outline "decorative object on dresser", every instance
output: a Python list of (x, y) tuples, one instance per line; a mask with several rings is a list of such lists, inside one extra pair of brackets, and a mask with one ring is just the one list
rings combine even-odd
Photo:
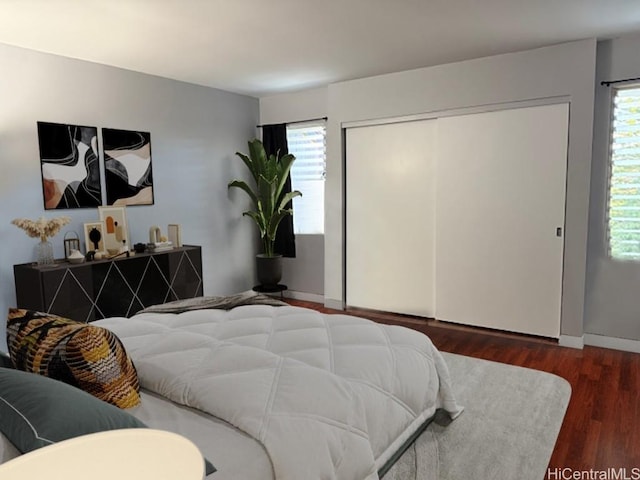
[(133, 245), (133, 249), (135, 253), (141, 253), (145, 252), (146, 248), (146, 244), (140, 242)]
[(167, 237), (162, 234), (160, 227), (154, 225), (150, 227), (149, 232), (149, 242), (146, 247), (147, 251), (152, 252), (158, 252), (165, 251), (173, 249), (174, 245), (171, 241), (168, 241)]
[(101, 206), (98, 207), (100, 219), (104, 224), (103, 236), (105, 249), (110, 255), (114, 255), (120, 253), (124, 247), (127, 248), (129, 244), (129, 239), (126, 215), (126, 210), (124, 206)]
[(43, 216), (34, 221), (24, 218), (15, 218), (11, 223), (17, 226), (26, 232), (28, 236), (41, 239), (36, 248), (37, 256), (37, 263), (40, 265), (49, 265), (54, 263), (53, 247), (47, 239), (56, 235), (62, 227), (72, 220), (66, 216), (61, 216), (46, 220)]
[(252, 218), (258, 227), (262, 241), (264, 252), (257, 255), (257, 268), (258, 280), (261, 285), (268, 288), (277, 286), (281, 276), (281, 256), (274, 251), (274, 247), (278, 226), (284, 217), (292, 214), (292, 210), (285, 207), (294, 198), (303, 194), (296, 190), (287, 193), (283, 193), (285, 182), (295, 158), (292, 154), (267, 156), (264, 146), (260, 140), (255, 139), (248, 142), (249, 156), (242, 153), (236, 152), (250, 171), (253, 179), (253, 187), (241, 180), (234, 180), (228, 183), (228, 188), (237, 187), (244, 191), (252, 200), (255, 210), (244, 211), (242, 215)]
[(168, 224), (168, 238), (171, 243), (176, 247), (182, 246), (182, 242), (181, 227), (179, 224)]
[(78, 234), (74, 231), (67, 231), (64, 236), (64, 245), (65, 259), (69, 259), (70, 255), (74, 252), (79, 252), (81, 248), (80, 244), (80, 240)]
[(85, 322), (112, 316), (130, 316), (150, 305), (203, 295), (201, 247), (187, 245), (169, 251), (157, 253), (139, 253), (130, 257), (120, 256), (113, 259), (96, 260), (80, 264), (58, 263), (46, 269), (34, 264), (14, 264), (14, 272), (17, 304), (18, 308), (25, 308), (59, 315)]
[(78, 250), (73, 250), (71, 254), (68, 256), (66, 260), (70, 263), (74, 264), (83, 263), (85, 260), (85, 256)]
[(97, 252), (101, 252), (106, 251), (104, 243), (104, 235), (105, 229), (104, 222), (101, 221), (99, 222), (84, 223), (84, 230), (86, 249), (87, 252), (92, 251)]
[(121, 206), (126, 205), (150, 205), (154, 203), (150, 136), (149, 132), (132, 131), (103, 128), (102, 132), (105, 168), (105, 181), (107, 205)]
[(37, 123), (44, 201), (45, 209), (80, 208), (95, 207), (101, 204), (101, 188), (97, 134), (97, 127), (41, 122)]

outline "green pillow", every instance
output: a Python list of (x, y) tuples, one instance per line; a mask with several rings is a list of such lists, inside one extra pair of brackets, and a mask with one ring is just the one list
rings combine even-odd
[[(83, 435), (102, 431), (131, 428), (146, 428), (145, 424), (132, 415), (73, 386), (38, 374), (25, 372), (9, 368), (0, 368), (0, 430), (22, 454), (61, 441)], [(214, 466), (205, 459), (207, 475), (215, 471)]]
[(25, 453), (56, 442), (86, 434), (115, 429), (147, 427), (143, 423), (133, 416), (73, 386), (39, 375), (12, 369), (0, 368), (0, 430), (14, 445), (20, 452)]

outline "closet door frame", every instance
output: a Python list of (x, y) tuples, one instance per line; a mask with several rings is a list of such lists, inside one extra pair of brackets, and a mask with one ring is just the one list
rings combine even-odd
[[(345, 260), (342, 264), (343, 290), (342, 295), (345, 302), (345, 306), (349, 307), (347, 292), (348, 276), (347, 267), (348, 263), (347, 254), (347, 237), (348, 233), (347, 216), (348, 203), (347, 180), (347, 150), (346, 145), (347, 129), (357, 127), (409, 122), (423, 120), (434, 119), (478, 113), (482, 113), (538, 106), (561, 104), (568, 104), (570, 118), (571, 105), (570, 96), (562, 95), (558, 96), (532, 99), (526, 100), (473, 106), (408, 115), (344, 122), (340, 123), (343, 149), (342, 167), (343, 171), (343, 183), (342, 190), (344, 210), (343, 215), (343, 256)], [(563, 254), (562, 261), (563, 265), (560, 285), (564, 285), (564, 263), (566, 259), (564, 255), (564, 245), (566, 238), (563, 224), (562, 247)], [(563, 294), (561, 290), (560, 307), (560, 331), (562, 323), (562, 315), (564, 307)], [(566, 217), (566, 177), (565, 179), (565, 221)], [(566, 130), (570, 131), (570, 124)]]

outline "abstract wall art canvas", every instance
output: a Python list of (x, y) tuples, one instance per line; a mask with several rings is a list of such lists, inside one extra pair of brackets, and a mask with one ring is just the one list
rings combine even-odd
[(97, 134), (97, 127), (41, 122), (37, 122), (42, 177), (42, 181), (45, 210), (95, 207), (101, 205), (102, 201)]
[(107, 205), (121, 206), (126, 205), (150, 205), (154, 203), (150, 133), (144, 132), (110, 129), (104, 128), (102, 132), (105, 166), (105, 178), (106, 200)]

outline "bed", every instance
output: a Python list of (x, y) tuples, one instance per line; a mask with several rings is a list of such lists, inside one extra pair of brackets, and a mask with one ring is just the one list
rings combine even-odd
[(306, 478), (356, 479), (369, 480), (382, 476), (403, 450), (427, 425), (439, 408), (455, 418), (463, 411), (453, 396), (447, 367), (441, 355), (425, 335), (403, 327), (384, 325), (349, 315), (323, 313), (253, 296), (242, 295), (240, 304), (216, 297), (213, 301), (188, 301), (151, 308), (130, 318), (113, 317), (92, 323), (118, 335), (135, 366), (141, 390), (141, 404), (127, 411), (148, 426), (180, 433), (193, 441), (218, 470), (206, 479), (282, 480)]

